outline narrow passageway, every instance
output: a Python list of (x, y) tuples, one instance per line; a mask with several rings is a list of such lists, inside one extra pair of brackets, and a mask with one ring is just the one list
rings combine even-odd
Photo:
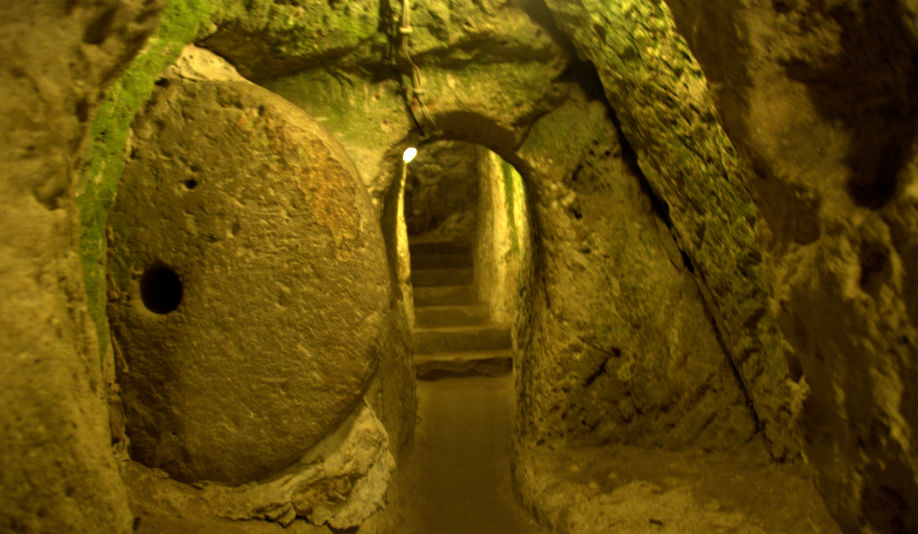
[(405, 533), (534, 533), (547, 531), (530, 519), (514, 498), (511, 482), (510, 451), (510, 436), (512, 427), (513, 387), (512, 374), (496, 377), (472, 376), (447, 378), (434, 381), (421, 380), (418, 384), (418, 404), (419, 422), (412, 451), (403, 465), (402, 488), (407, 506)]
[(419, 239), (411, 243), (412, 282), (414, 286), (416, 326), (414, 331), (415, 361), (418, 377), (418, 423), (412, 453), (406, 461), (402, 481), (407, 506), (405, 532), (444, 533), (485, 533), (542, 532), (541, 527), (531, 521), (514, 498), (511, 481), (510, 442), (514, 397), (510, 329), (505, 326), (492, 324), (487, 306), (478, 300), (474, 286), (474, 261), (469, 247), (459, 243)]
[(511, 476), (511, 439), (516, 395), (514, 391), (512, 321), (515, 314), (520, 252), (526, 221), (520, 198), (514, 201), (514, 179), (519, 179), (499, 157), (482, 147), (461, 143), (435, 143), (424, 148), (408, 171), (405, 214), (415, 322), (412, 334), (418, 403), (418, 423), (411, 452), (403, 459), (399, 482), (404, 508), (404, 523), (398, 531), (425, 533), (519, 533), (544, 532), (515, 499)]
[(416, 352), (415, 362), (419, 378), (436, 378), (441, 376), (470, 374), (497, 375), (509, 372), (512, 364), (512, 343), (509, 327), (492, 323), (487, 305), (480, 302), (475, 291), (473, 259), (470, 248), (460, 243), (431, 241), (414, 241), (410, 246), (416, 323), (413, 334)]

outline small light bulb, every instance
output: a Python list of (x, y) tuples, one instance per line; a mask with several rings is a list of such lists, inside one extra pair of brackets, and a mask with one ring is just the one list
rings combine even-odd
[(414, 147), (408, 147), (403, 154), (403, 162), (407, 163), (413, 160), (417, 153), (417, 149)]

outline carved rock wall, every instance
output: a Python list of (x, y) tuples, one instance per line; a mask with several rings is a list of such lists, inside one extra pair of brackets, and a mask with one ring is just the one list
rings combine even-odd
[(718, 111), (728, 134), (753, 165), (747, 184), (765, 222), (762, 243), (771, 294), (784, 338), (791, 372), (807, 381), (811, 390), (803, 407), (801, 428), (806, 456), (819, 472), (821, 493), (844, 530), (909, 531), (918, 529), (918, 435), (918, 360), (918, 129), (918, 82), (916, 10), (913, 2), (713, 2), (669, 1), (680, 29), (714, 87)]
[(99, 348), (87, 310), (77, 246), (80, 225), (72, 190), (88, 125), (106, 88), (134, 56), (156, 24), (162, 2), (134, 0), (50, 1), (38, 3), (4, 2), (0, 5), (0, 93), (0, 156), (3, 177), (0, 184), (0, 286), (5, 296), (0, 301), (0, 361), (5, 368), (0, 381), (0, 465), (0, 531), (88, 531), (130, 532), (133, 520), (112, 455), (108, 416), (108, 389), (99, 359)]

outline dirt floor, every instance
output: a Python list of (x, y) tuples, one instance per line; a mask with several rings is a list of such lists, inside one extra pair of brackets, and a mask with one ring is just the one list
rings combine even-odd
[[(511, 481), (510, 439), (513, 422), (513, 377), (509, 376), (448, 378), (418, 382), (418, 419), (413, 446), (401, 455), (386, 508), (369, 519), (359, 530), (347, 530), (363, 534), (533, 533), (562, 532), (747, 532), (751, 533), (786, 532), (839, 533), (815, 489), (813, 480), (797, 465), (772, 463), (758, 439), (732, 451), (668, 451), (621, 447), (574, 449), (549, 445), (521, 451), (523, 470), (518, 474), (528, 496), (527, 505), (539, 510), (543, 526), (535, 522), (514, 497)], [(317, 527), (299, 519), (286, 528), (265, 521), (234, 521), (200, 516), (189, 509), (155, 509), (147, 502), (132, 503), (139, 517), (138, 533), (219, 532), (312, 534), (333, 532), (327, 527)]]
[(542, 447), (523, 452), (521, 463), (527, 467), (519, 477), (531, 507), (539, 511), (542, 521), (560, 532), (593, 533), (733, 533), (758, 534), (787, 532), (833, 534), (841, 532), (816, 491), (813, 478), (796, 464), (783, 464), (772, 462), (759, 438), (728, 451), (687, 450), (683, 451), (651, 450), (626, 446), (595, 448)]
[[(549, 532), (530, 519), (514, 498), (511, 481), (510, 447), (513, 401), (513, 378), (510, 374), (498, 377), (475, 377), (450, 378), (418, 382), (418, 424), (413, 445), (400, 459), (389, 506), (360, 529), (362, 533), (438, 534), (457, 533), (504, 534)], [(189, 532), (200, 533), (218, 533), (222, 532), (311, 534), (332, 531), (297, 520), (285, 529), (278, 524), (262, 521), (234, 521), (226, 519), (198, 517), (179, 510), (158, 510), (148, 503), (134, 503), (138, 515), (137, 532), (145, 534)]]
[(420, 381), (418, 386), (419, 420), (413, 447), (406, 459), (399, 481), (406, 508), (403, 525), (395, 525), (397, 531), (407, 534), (420, 533), (502, 533), (506, 534), (547, 532), (544, 528), (533, 522), (514, 498), (511, 481), (510, 438), (512, 427), (513, 380), (511, 374), (499, 377), (476, 377), (448, 378), (435, 381)]

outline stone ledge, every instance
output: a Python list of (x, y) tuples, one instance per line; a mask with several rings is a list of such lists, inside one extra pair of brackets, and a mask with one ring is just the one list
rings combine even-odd
[(367, 404), (362, 405), (332, 434), (312, 448), (297, 462), (278, 475), (258, 482), (232, 486), (211, 482), (185, 484), (172, 479), (164, 471), (129, 461), (122, 466), (122, 474), (130, 493), (131, 508), (140, 516), (173, 516), (188, 519), (216, 518), (238, 520), (265, 520), (287, 526), (299, 517), (315, 525), (327, 524), (334, 529), (356, 528), (384, 505), (395, 462), (388, 448), (388, 433)]
[(569, 448), (562, 444), (546, 444), (530, 447), (515, 445), (513, 468), (515, 483), (524, 507), (553, 532), (603, 532), (607, 533), (678, 532), (840, 532), (816, 491), (814, 481), (799, 465), (772, 462), (760, 439), (728, 451), (706, 452), (701, 450), (673, 451), (626, 446), (588, 447)]
[(416, 375), (419, 379), (430, 380), (436, 380), (442, 378), (479, 375), (484, 376), (500, 376), (511, 372), (513, 359), (511, 351), (495, 351), (493, 352), (472, 352), (428, 354), (416, 355), (415, 360)]

